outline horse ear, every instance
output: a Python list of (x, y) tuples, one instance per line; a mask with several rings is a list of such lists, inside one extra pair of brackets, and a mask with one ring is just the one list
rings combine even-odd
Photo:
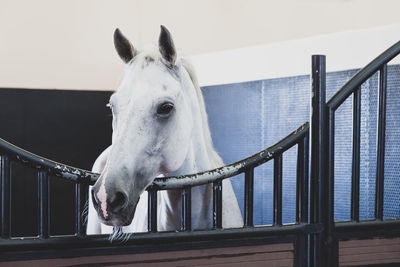
[(118, 53), (122, 60), (126, 63), (133, 59), (136, 54), (136, 52), (134, 48), (130, 42), (121, 32), (118, 28), (117, 28), (114, 33), (114, 45)]
[(170, 33), (168, 30), (165, 26), (161, 25), (161, 30), (158, 43), (159, 45), (159, 50), (162, 56), (171, 66), (175, 64), (176, 56), (176, 52), (174, 44)]

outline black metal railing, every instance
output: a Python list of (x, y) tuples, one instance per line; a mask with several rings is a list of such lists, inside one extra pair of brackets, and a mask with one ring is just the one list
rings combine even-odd
[[(324, 201), (328, 203), (325, 215), (325, 238), (324, 236), (325, 251), (322, 257), (325, 261), (317, 261), (326, 266), (338, 266), (338, 240), (349, 238), (364, 238), (378, 236), (392, 232), (394, 235), (393, 229), (400, 230), (400, 220), (384, 220), (383, 215), (385, 140), (386, 100), (387, 80), (387, 63), (400, 53), (400, 42), (398, 42), (391, 47), (362, 69), (337, 92), (326, 104), (326, 118), (320, 128), (325, 129), (324, 136), (327, 147), (328, 157), (324, 163), (321, 170), (326, 170), (325, 176), (327, 184), (324, 189), (326, 193)], [(361, 112), (361, 85), (378, 72), (379, 73), (378, 98), (378, 110), (377, 143), (376, 149), (377, 155), (376, 184), (375, 211), (375, 220), (360, 222), (360, 144)], [(351, 207), (350, 222), (334, 222), (334, 174), (335, 136), (335, 112), (350, 95), (353, 95), (353, 127), (352, 150), (352, 174)]]
[[(216, 230), (222, 228), (222, 180), (228, 178), (244, 173), (245, 178), (244, 182), (245, 186), (244, 195), (244, 221), (246, 227), (253, 227), (254, 168), (271, 160), (274, 160), (274, 198), (273, 225), (282, 226), (282, 156), (284, 152), (296, 145), (298, 146), (297, 183), (297, 201), (296, 205), (297, 209), (296, 213), (297, 223), (306, 222), (308, 206), (308, 166), (308, 138), (309, 125), (307, 122), (276, 144), (262, 151), (242, 160), (222, 167), (191, 175), (157, 178), (152, 185), (148, 188), (149, 192), (150, 203), (156, 202), (156, 190), (177, 189), (184, 188), (182, 191), (182, 229), (187, 231), (191, 229), (190, 223), (191, 205), (190, 193), (191, 187), (211, 183), (213, 184), (213, 225)], [(155, 205), (149, 205), (149, 226), (154, 233), (156, 227), (156, 216), (157, 214)]]
[[(294, 242), (296, 246), (296, 258), (301, 262), (301, 266), (306, 266), (307, 240), (310, 233), (320, 231), (318, 227), (308, 227), (308, 181), (309, 126), (307, 122), (276, 144), (243, 160), (218, 168), (195, 174), (181, 176), (157, 178), (148, 190), (148, 234), (153, 235), (155, 240), (161, 236), (157, 231), (157, 190), (181, 189), (182, 199), (181, 232), (193, 232), (191, 220), (191, 188), (195, 186), (213, 183), (213, 231), (201, 231), (203, 236), (223, 236), (230, 232), (231, 237), (241, 236), (245, 233), (251, 235), (247, 228), (268, 236), (279, 234), (287, 236), (274, 242)], [(85, 236), (86, 226), (81, 217), (87, 198), (88, 186), (94, 184), (99, 175), (91, 172), (75, 168), (40, 157), (0, 139), (1, 171), (1, 207), (2, 221), (0, 246), (4, 251), (11, 250), (17, 242), (22, 246), (34, 247), (35, 242), (40, 247), (74, 244), (80, 246), (84, 244), (93, 246), (104, 245), (104, 237), (94, 236)], [(11, 215), (10, 206), (11, 202), (10, 187), (10, 160), (37, 169), (38, 185), (38, 206), (39, 212), (38, 237), (21, 239), (11, 237)], [(53, 177), (59, 177), (76, 182), (75, 207), (75, 237), (54, 237), (50, 235), (49, 226), (50, 211), (49, 206), (49, 181)], [(274, 160), (274, 197), (273, 225), (255, 228), (253, 222), (254, 168), (271, 160)], [(245, 186), (244, 195), (244, 228), (218, 231), (222, 229), (222, 180), (236, 175), (244, 173)], [(282, 159), (283, 153), (296, 145), (298, 153), (297, 161), (296, 204), (296, 225), (282, 225)], [(136, 235), (129, 242), (142, 242), (141, 238)], [(283, 226), (286, 230), (281, 230)], [(193, 238), (197, 238), (194, 233)]]
[(0, 177), (1, 183), (1, 237), (5, 239), (11, 238), (11, 162), (17, 162), (36, 170), (38, 182), (38, 237), (45, 239), (50, 237), (50, 202), (49, 180), (51, 176), (61, 177), (61, 178), (75, 182), (75, 206), (74, 210), (75, 214), (75, 234), (78, 236), (84, 236), (86, 232), (86, 226), (84, 221), (81, 217), (87, 200), (88, 186), (96, 181), (98, 174), (59, 163), (34, 154), (20, 148), (0, 138), (0, 147), (1, 169)]
[[(297, 174), (298, 180), (298, 217), (304, 219), (303, 213), (307, 210), (305, 207), (308, 190), (304, 183), (307, 183), (308, 141), (308, 135), (309, 126), (307, 122), (276, 144), (243, 160), (218, 168), (195, 174), (157, 178), (148, 189), (149, 193), (149, 227), (153, 233), (156, 228), (156, 217), (157, 190), (182, 189), (182, 216), (184, 223), (183, 228), (190, 229), (191, 199), (190, 187), (213, 183), (215, 210), (218, 215), (214, 217), (216, 228), (221, 228), (222, 192), (222, 180), (245, 172), (245, 205), (247, 226), (251, 226), (253, 207), (253, 190), (254, 168), (269, 161), (274, 159), (274, 219), (274, 224), (281, 225), (282, 187), (282, 154), (293, 146), (298, 145), (298, 170)], [(49, 160), (26, 151), (0, 139), (0, 149), (4, 163), (2, 167), (2, 181), (8, 182), (10, 169), (9, 160), (10, 158), (23, 164), (37, 169), (39, 184), (39, 198), (40, 202), (39, 209), (44, 218), (48, 211), (48, 183), (49, 175), (56, 176), (76, 182), (77, 186), (94, 184), (99, 175), (91, 172), (79, 169)], [(75, 209), (82, 211), (81, 204), (87, 200), (82, 198), (82, 187), (76, 187), (76, 203), (80, 203)], [(2, 196), (8, 200), (1, 203), (9, 202), (5, 184)], [(44, 220), (40, 225), (46, 225)], [(35, 159), (34, 163), (29, 159)], [(78, 230), (82, 226), (77, 226)]]

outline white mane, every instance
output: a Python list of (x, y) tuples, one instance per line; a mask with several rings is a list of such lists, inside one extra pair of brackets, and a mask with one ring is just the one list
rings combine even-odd
[(202, 117), (203, 129), (203, 134), (207, 148), (207, 151), (211, 158), (210, 159), (211, 162), (215, 163), (215, 168), (223, 165), (223, 161), (214, 148), (209, 127), (207, 114), (206, 112), (204, 100), (201, 89), (198, 83), (197, 77), (193, 67), (188, 60), (181, 58), (182, 65), (187, 72), (194, 86), (197, 95), (197, 99), (199, 103), (200, 111)]

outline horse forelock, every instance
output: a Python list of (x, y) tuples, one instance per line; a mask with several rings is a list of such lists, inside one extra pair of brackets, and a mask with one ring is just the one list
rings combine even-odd
[(125, 75), (132, 75), (131, 71), (132, 72), (138, 69), (142, 70), (154, 64), (160, 66), (164, 72), (169, 73), (175, 80), (180, 81), (181, 77), (180, 76), (180, 70), (178, 66), (180, 65), (179, 60), (177, 61), (177, 65), (172, 65), (165, 60), (163, 58), (158, 50), (155, 46), (147, 46), (143, 49), (137, 51), (137, 55), (133, 58), (126, 64)]

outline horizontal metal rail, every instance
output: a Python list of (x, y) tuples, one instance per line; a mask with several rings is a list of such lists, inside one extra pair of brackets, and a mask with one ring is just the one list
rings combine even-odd
[[(180, 241), (200, 241), (211, 240), (215, 241), (230, 238), (250, 238), (266, 236), (278, 236), (282, 237), (286, 235), (295, 235), (299, 233), (319, 233), (323, 231), (322, 225), (301, 223), (302, 224), (296, 224), (281, 226), (264, 226), (247, 228), (231, 229), (218, 229), (200, 231), (180, 232), (178, 236), (176, 232), (136, 233), (134, 237), (129, 239), (122, 246), (128, 246), (134, 244), (143, 244), (151, 242), (164, 243)], [(39, 250), (53, 248), (71, 248), (94, 247), (102, 246), (103, 247), (117, 247), (121, 248), (121, 244), (117, 242), (110, 243), (108, 235), (89, 235), (84, 238), (77, 236), (60, 236), (50, 237), (46, 239), (31, 237), (7, 239), (0, 239), (0, 251), (4, 252), (9, 251), (16, 251)]]
[(46, 171), (48, 174), (56, 176), (79, 183), (85, 183), (94, 184), (100, 174), (93, 173), (89, 171), (73, 167), (60, 163), (51, 160), (40, 156), (25, 150), (17, 146), (10, 143), (5, 140), (0, 138), (0, 154), (7, 154), (10, 160), (14, 160), (18, 161), (27, 166), (31, 167), (35, 169), (42, 170)]
[(279, 142), (268, 148), (247, 158), (231, 164), (218, 168), (195, 174), (180, 176), (176, 176), (157, 178), (153, 183), (150, 188), (159, 190), (170, 189), (176, 189), (191, 186), (196, 186), (220, 181), (226, 178), (228, 178), (244, 172), (248, 169), (256, 167), (272, 159), (277, 155), (282, 153), (302, 140), (307, 133), (308, 135), (309, 123), (307, 122), (300, 127)]
[(335, 222), (335, 236), (339, 239), (343, 240), (350, 239), (372, 238), (375, 237), (383, 237), (392, 238), (396, 236), (400, 236), (400, 219), (387, 219), (382, 221), (380, 220), (367, 221), (353, 222)]
[[(158, 190), (175, 189), (206, 184), (220, 181), (226, 178), (231, 177), (243, 172), (247, 169), (256, 167), (274, 158), (275, 155), (280, 154), (294, 145), (308, 133), (309, 126), (308, 121), (301, 126), (286, 137), (274, 145), (262, 151), (242, 160), (222, 167), (195, 174), (157, 178), (148, 189), (151, 190)], [(85, 182), (89, 184), (94, 184), (98, 178), (99, 174), (73, 167), (47, 159), (29, 152), (10, 143), (0, 138), (0, 152), (7, 154), (12, 158), (19, 161), (24, 164), (37, 169), (46, 169), (50, 174), (80, 183)]]

